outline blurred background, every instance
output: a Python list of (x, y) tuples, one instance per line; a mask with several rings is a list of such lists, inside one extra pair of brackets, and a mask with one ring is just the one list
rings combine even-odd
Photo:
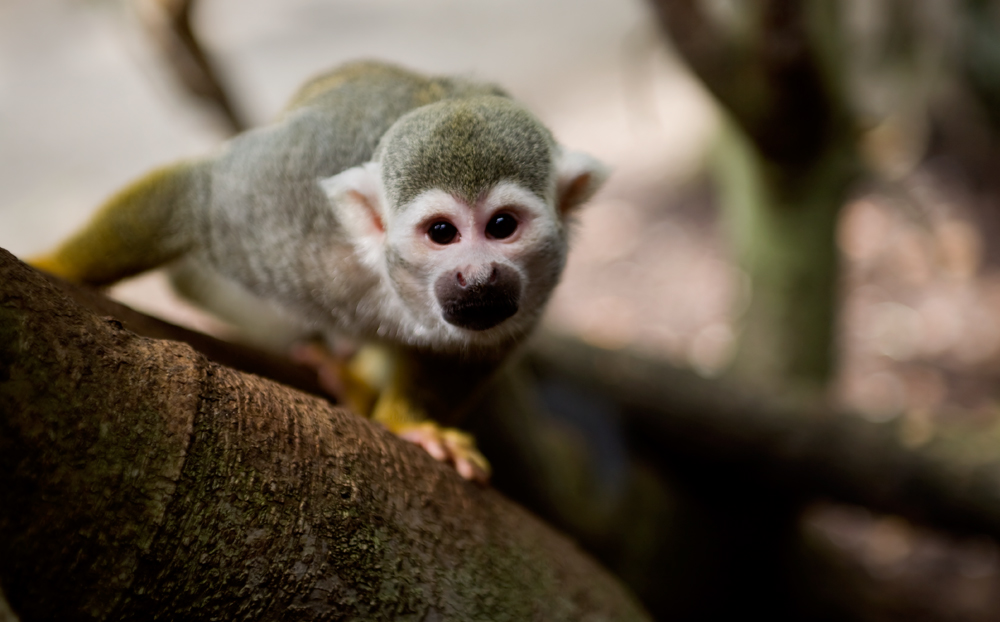
[[(77, 228), (106, 196), (154, 166), (210, 151), (232, 133), (233, 120), (252, 126), (268, 122), (305, 79), (338, 63), (362, 57), (386, 59), (429, 73), (456, 73), (498, 82), (536, 112), (564, 145), (592, 153), (613, 168), (613, 178), (579, 217), (570, 263), (546, 318), (547, 327), (605, 349), (630, 349), (667, 360), (707, 378), (730, 377), (777, 391), (818, 394), (869, 422), (900, 422), (914, 448), (929, 442), (937, 426), (956, 420), (991, 430), (998, 419), (1000, 363), (1000, 174), (1000, 3), (987, 0), (581, 0), (432, 0), (418, 3), (399, 0), (201, 0), (193, 17), (195, 30), (232, 102), (230, 117), (196, 99), (178, 76), (168, 0), (0, 0), (0, 246), (22, 257), (45, 250)], [(810, 508), (805, 522), (869, 582), (869, 619), (1000, 620), (1000, 562), (992, 540), (948, 536), (857, 507), (821, 505)], [(116, 286), (112, 295), (141, 310), (202, 330), (224, 332), (226, 328), (171, 295), (161, 274), (150, 274)]]

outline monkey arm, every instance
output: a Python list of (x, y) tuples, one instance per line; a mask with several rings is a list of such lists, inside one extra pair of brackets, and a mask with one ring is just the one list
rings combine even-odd
[(379, 345), (367, 345), (348, 359), (338, 356), (323, 344), (308, 341), (293, 348), (292, 359), (315, 369), (321, 387), (354, 412), (371, 418), (399, 437), (421, 447), (439, 461), (453, 464), (463, 478), (483, 483), (488, 481), (491, 470), (487, 459), (477, 450), (473, 436), (454, 428), (441, 426), (429, 418), (428, 412), (451, 422), (458, 417), (492, 373), (495, 364), (470, 363), (446, 365), (447, 359)]
[(453, 464), (460, 475), (466, 479), (485, 483), (489, 478), (491, 469), (487, 460), (479, 451), (472, 436), (455, 428), (439, 425), (435, 420), (452, 425), (463, 416), (471, 404), (488, 383), (502, 359), (497, 353), (485, 359), (449, 356), (422, 350), (400, 348), (391, 350), (387, 359), (389, 369), (381, 375), (388, 381), (381, 389), (371, 415), (373, 420), (382, 424), (396, 435), (422, 447), (437, 460)]
[(186, 207), (203, 198), (205, 191), (204, 161), (188, 161), (155, 170), (115, 195), (96, 213), (85, 227), (50, 253), (30, 259), (29, 263), (42, 270), (71, 281), (96, 285), (106, 285), (164, 264), (178, 257), (190, 248), (193, 225)]
[(382, 390), (375, 404), (371, 417), (375, 421), (382, 424), (390, 431), (401, 438), (421, 447), (437, 460), (453, 464), (460, 475), (465, 479), (485, 483), (490, 479), (490, 464), (476, 447), (474, 437), (455, 428), (444, 427), (429, 419), (424, 411), (414, 403), (411, 397), (402, 390), (403, 382), (394, 380), (389, 386)]

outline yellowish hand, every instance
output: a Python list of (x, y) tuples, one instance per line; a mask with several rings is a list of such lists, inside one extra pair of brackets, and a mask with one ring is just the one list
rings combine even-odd
[(421, 447), (437, 460), (452, 464), (463, 478), (485, 484), (490, 476), (490, 464), (477, 449), (472, 436), (457, 429), (443, 427), (429, 419), (424, 411), (410, 400), (403, 389), (403, 370), (391, 369), (392, 361), (386, 356), (363, 350), (347, 361), (334, 355), (325, 345), (314, 342), (297, 345), (292, 352), (293, 360), (316, 368), (321, 386), (351, 410), (370, 417), (401, 438)]

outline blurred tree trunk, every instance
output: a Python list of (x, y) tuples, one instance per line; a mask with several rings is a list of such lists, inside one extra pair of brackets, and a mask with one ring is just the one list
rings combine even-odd
[(728, 222), (733, 250), (751, 285), (751, 301), (740, 320), (740, 339), (732, 370), (737, 379), (773, 385), (790, 382), (821, 388), (832, 373), (834, 332), (837, 306), (838, 256), (835, 241), (837, 219), (848, 189), (856, 176), (851, 157), (851, 144), (841, 138), (801, 170), (785, 171), (767, 159), (739, 129), (729, 126), (721, 144), (716, 170), (724, 216)]
[(962, 36), (959, 42), (959, 72), (983, 106), (983, 110), (993, 127), (993, 132), (1000, 132), (1000, 3), (995, 0), (964, 0), (962, 7)]
[(730, 225), (734, 254), (751, 282), (751, 300), (743, 318), (733, 373), (742, 380), (774, 385), (788, 382), (821, 386), (831, 373), (838, 270), (835, 233), (838, 211), (860, 170), (855, 152), (855, 128), (838, 77), (835, 55), (838, 34), (837, 3), (832, 1), (766, 0), (730, 4), (731, 15), (713, 15), (699, 0), (652, 0), (661, 20), (680, 53), (728, 115), (716, 169), (723, 212)]
[[(724, 217), (728, 222), (734, 256), (750, 282), (750, 299), (737, 328), (740, 336), (730, 374), (755, 386), (821, 390), (832, 372), (838, 264), (835, 237), (837, 217), (848, 190), (859, 173), (855, 130), (837, 64), (838, 0), (753, 0), (709, 3), (698, 0), (651, 0), (659, 19), (678, 51), (727, 115), (715, 173)], [(716, 524), (708, 533), (691, 528), (685, 536), (710, 557), (714, 574), (727, 579), (726, 584), (745, 588), (741, 595), (755, 600), (758, 610), (771, 619), (797, 619), (796, 607), (779, 595), (800, 592), (796, 583), (808, 549), (796, 530), (804, 499), (781, 495), (764, 486), (748, 495), (744, 472), (728, 471), (722, 478), (714, 465), (701, 463), (689, 475), (690, 490), (683, 513), (706, 518), (700, 522)], [(718, 531), (738, 536), (720, 540)]]

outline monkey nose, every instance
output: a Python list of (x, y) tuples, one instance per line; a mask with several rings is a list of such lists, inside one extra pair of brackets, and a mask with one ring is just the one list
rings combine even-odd
[(499, 264), (491, 264), (485, 270), (466, 270), (442, 275), (435, 284), (435, 293), (441, 306), (443, 318), (448, 322), (459, 327), (477, 331), (486, 330), (499, 324), (516, 313), (518, 309), (521, 286), (519, 274), (511, 267)]
[(461, 271), (457, 272), (456, 279), (460, 287), (465, 288), (471, 286), (475, 287), (485, 283), (488, 284), (496, 283), (499, 277), (499, 268), (501, 267), (496, 264), (492, 264), (485, 269), (481, 270), (467, 269), (465, 272)]

